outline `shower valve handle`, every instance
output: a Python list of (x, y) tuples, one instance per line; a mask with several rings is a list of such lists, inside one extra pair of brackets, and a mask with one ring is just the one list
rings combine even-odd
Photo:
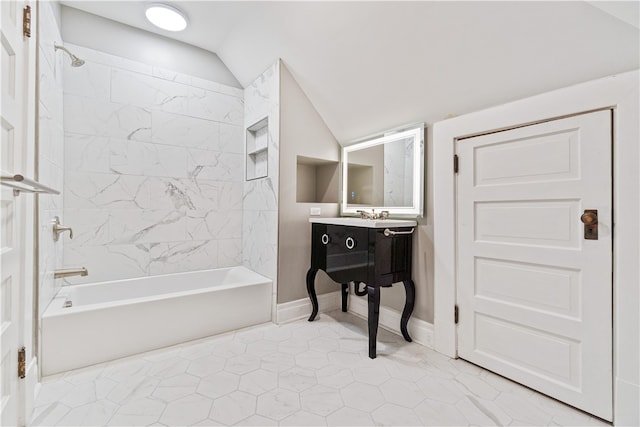
[(54, 242), (59, 240), (59, 235), (65, 231), (69, 231), (69, 238), (73, 240), (73, 232), (71, 227), (64, 226), (60, 225), (60, 220), (58, 216), (56, 216), (51, 220), (53, 237)]

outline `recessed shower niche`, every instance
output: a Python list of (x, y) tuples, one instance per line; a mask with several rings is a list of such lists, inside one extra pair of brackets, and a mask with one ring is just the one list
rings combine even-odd
[(268, 176), (268, 145), (269, 140), (268, 133), (268, 117), (265, 118), (252, 125), (247, 128), (246, 133), (246, 179), (247, 181)]

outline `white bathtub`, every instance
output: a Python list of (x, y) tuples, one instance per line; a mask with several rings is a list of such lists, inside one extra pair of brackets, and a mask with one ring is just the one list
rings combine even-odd
[[(45, 311), (42, 321), (42, 375), (49, 375), (192, 340), (232, 330), (270, 321), (271, 315), (272, 281), (244, 267), (217, 269), (64, 287)], [(66, 301), (72, 301), (72, 307), (64, 307)]]

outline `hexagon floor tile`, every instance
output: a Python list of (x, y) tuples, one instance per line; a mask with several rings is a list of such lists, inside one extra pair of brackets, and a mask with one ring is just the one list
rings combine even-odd
[(598, 419), (462, 360), (453, 360), (415, 343), (407, 343), (400, 337), (380, 328), (378, 336), (380, 352), (374, 361), (367, 358), (367, 325), (365, 320), (340, 311), (321, 314), (314, 323), (301, 320), (281, 325), (265, 324), (49, 377), (43, 378), (30, 426), (154, 425), (163, 426), (188, 425), (209, 426), (220, 425), (279, 426), (302, 425), (322, 426), (389, 425), (609, 425)]

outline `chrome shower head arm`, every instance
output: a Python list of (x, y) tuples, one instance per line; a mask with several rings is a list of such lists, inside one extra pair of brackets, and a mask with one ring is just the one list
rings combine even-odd
[(56, 51), (61, 50), (65, 52), (70, 58), (72, 67), (77, 67), (82, 66), (85, 62), (85, 61), (79, 58), (68, 50), (68, 49), (55, 43), (54, 42), (54, 47)]
[(54, 48), (56, 51), (59, 50), (63, 50), (65, 52), (69, 55), (73, 55), (66, 47), (59, 45), (54, 42)]

